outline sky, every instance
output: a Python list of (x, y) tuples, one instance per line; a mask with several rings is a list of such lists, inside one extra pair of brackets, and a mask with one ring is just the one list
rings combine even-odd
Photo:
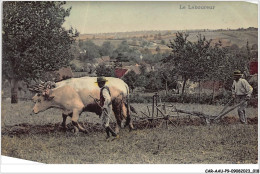
[[(96, 33), (121, 32), (132, 31), (155, 30), (177, 30), (200, 29), (225, 29), (229, 28), (232, 29), (254, 27), (258, 27), (258, 13), (257, 4), (246, 2), (214, 2), (209, 1), (203, 2), (157, 1), (134, 1), (130, 2), (116, 1), (108, 1), (104, 2), (98, 1), (87, 2), (83, 1), (67, 1), (65, 8), (72, 6), (71, 15), (65, 19), (64, 28), (72, 27), (77, 29), (81, 34)], [(211, 8), (212, 9), (194, 9), (195, 6), (199, 7), (204, 6)]]

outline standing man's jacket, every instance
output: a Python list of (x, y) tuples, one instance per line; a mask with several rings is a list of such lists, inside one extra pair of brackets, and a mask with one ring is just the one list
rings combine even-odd
[(100, 105), (101, 107), (105, 107), (105, 108), (109, 106), (111, 103), (111, 94), (109, 88), (106, 86), (105, 86), (101, 88), (100, 93)]
[(253, 89), (251, 85), (244, 79), (240, 78), (238, 81), (234, 80), (233, 82), (232, 89), (232, 94), (238, 96), (242, 96), (242, 95), (247, 97), (251, 97), (251, 95), (253, 91)]

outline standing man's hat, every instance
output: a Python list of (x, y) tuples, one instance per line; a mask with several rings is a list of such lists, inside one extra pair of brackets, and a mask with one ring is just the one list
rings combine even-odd
[(97, 78), (97, 82), (94, 83), (106, 82), (109, 80), (106, 80), (106, 78), (102, 76)]
[(244, 74), (241, 74), (241, 71), (237, 70), (236, 69), (233, 73), (234, 76), (242, 76)]

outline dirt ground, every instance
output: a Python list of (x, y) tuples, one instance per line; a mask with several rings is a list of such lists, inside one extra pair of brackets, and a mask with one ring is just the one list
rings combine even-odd
[[(226, 116), (220, 121), (207, 126), (204, 120), (197, 117), (183, 115), (178, 117), (173, 117), (166, 128), (166, 120), (160, 120), (152, 122), (132, 119), (136, 130), (129, 132), (128, 128), (121, 129), (118, 140), (111, 138), (107, 140), (106, 135), (98, 120), (98, 117), (88, 114), (81, 116), (80, 123), (88, 130), (89, 134), (79, 133), (75, 134), (70, 131), (64, 132), (60, 125), (62, 120), (60, 112), (56, 110), (48, 110), (38, 115), (29, 115), (32, 105), (30, 102), (21, 102), (14, 107), (6, 103), (2, 103), (2, 133), (1, 137), (2, 141), (2, 155), (40, 162), (50, 164), (236, 164), (240, 163), (245, 164), (254, 164), (258, 163), (258, 127), (257, 108), (248, 108), (247, 112), (249, 117), (247, 126), (240, 123), (235, 111)], [(176, 104), (178, 108), (184, 108), (192, 110), (199, 110), (205, 108), (204, 112), (213, 113), (220, 110), (221, 106), (202, 106), (190, 105)], [(146, 105), (142, 104), (134, 104), (134, 107), (145, 112)], [(70, 119), (67, 124), (71, 128)], [(115, 123), (111, 123), (113, 128)]]
[[(16, 136), (35, 134), (47, 134), (56, 132), (60, 132), (64, 131), (60, 123), (41, 125), (32, 125), (24, 123), (25, 124), (20, 124), (12, 126), (6, 126), (2, 128), (2, 135), (10, 135), (8, 136), (18, 135)], [(158, 128), (164, 128), (168, 129), (168, 128), (173, 126), (177, 127), (190, 126), (205, 126), (206, 124), (203, 119), (198, 118), (195, 117), (191, 118), (187, 118), (169, 119), (173, 122), (168, 122), (168, 126), (165, 120), (160, 120), (154, 121), (152, 122), (147, 120), (133, 121), (134, 128), (140, 130)], [(87, 129), (88, 133), (100, 132), (104, 132), (103, 128), (102, 127), (99, 123), (93, 124), (95, 123), (81, 122), (79, 123), (84, 126)], [(220, 121), (217, 124), (221, 126), (226, 125), (237, 125), (239, 124), (239, 120), (238, 118), (229, 116), (230, 117), (225, 117)], [(248, 118), (248, 125), (257, 125), (258, 123), (258, 119), (259, 118), (256, 117), (252, 118)], [(72, 124), (68, 124), (68, 130), (66, 131), (72, 131)], [(115, 123), (112, 123), (110, 127), (115, 128)]]

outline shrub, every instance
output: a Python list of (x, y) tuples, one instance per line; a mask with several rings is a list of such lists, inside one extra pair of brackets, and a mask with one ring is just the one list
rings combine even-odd
[[(225, 92), (216, 96), (215, 97), (213, 102), (212, 97), (212, 95), (210, 94), (202, 93), (199, 100), (199, 95), (197, 94), (182, 94), (184, 95), (177, 94), (173, 94), (164, 95), (166, 94), (160, 95), (160, 98), (163, 103), (164, 102), (183, 103), (192, 103), (207, 104), (211, 105), (213, 104), (220, 105), (224, 105), (228, 103), (231, 99), (231, 92), (229, 91), (227, 92)], [(152, 101), (152, 97), (138, 93), (133, 93), (135, 94), (130, 94), (130, 102), (133, 103), (151, 103)], [(248, 103), (248, 106), (257, 107), (257, 98), (253, 97)]]
[(187, 103), (193, 103), (208, 104), (212, 104), (212, 96), (210, 95), (205, 94), (201, 94), (200, 98), (199, 100), (199, 96), (196, 94), (182, 94), (184, 95), (176, 94), (171, 94), (167, 95), (161, 96), (162, 101), (166, 102), (170, 102)]
[(130, 102), (133, 103), (147, 103), (152, 102), (152, 97), (148, 96), (143, 96), (137, 93), (133, 94), (130, 94)]

